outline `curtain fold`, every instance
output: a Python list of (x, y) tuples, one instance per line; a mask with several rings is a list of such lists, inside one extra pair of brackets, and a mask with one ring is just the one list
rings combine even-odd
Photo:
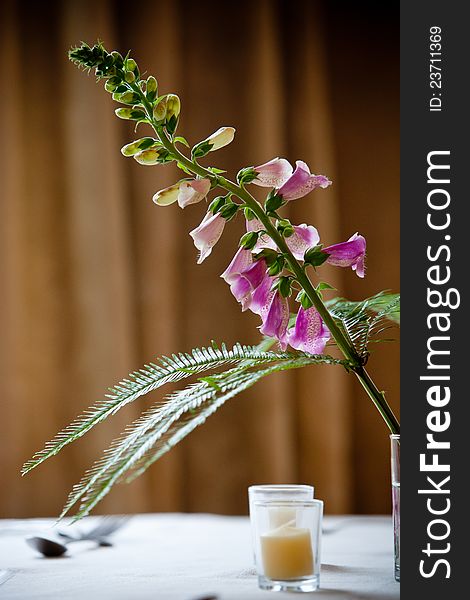
[[(135, 135), (130, 125), (115, 118), (113, 101), (102, 89), (67, 61), (66, 50), (80, 41), (102, 39), (106, 47), (132, 51), (140, 66), (157, 77), (161, 91), (177, 92), (182, 101), (181, 133), (193, 144), (224, 124), (237, 127), (235, 143), (209, 158), (232, 175), (242, 166), (261, 163), (278, 155), (305, 160), (315, 172), (329, 175), (335, 185), (291, 204), (288, 211), (293, 222), (315, 224), (325, 244), (339, 243), (359, 229), (369, 241), (368, 275), (362, 282), (349, 270), (323, 268), (321, 277), (355, 300), (385, 288), (398, 289), (398, 257), (389, 247), (398, 241), (398, 132), (397, 15), (392, 9), (382, 36), (364, 37), (380, 14), (372, 12), (364, 22), (349, 8), (337, 14), (327, 2), (301, 1), (295, 12), (282, 0), (218, 4), (214, 1), (157, 3), (141, 0), (132, 3), (53, 0), (45, 5), (4, 2), (1, 7), (0, 34), (5, 90), (0, 96), (1, 168), (0, 237), (0, 319), (1, 469), (5, 491), (0, 498), (0, 516), (56, 515), (72, 485), (115, 436), (163, 393), (136, 402), (21, 480), (20, 465), (87, 406), (102, 396), (106, 388), (157, 356), (219, 341), (257, 343), (258, 318), (242, 312), (219, 276), (233, 256), (244, 227), (240, 220), (227, 226), (222, 240), (204, 265), (196, 266), (196, 252), (188, 233), (203, 218), (202, 204), (185, 209), (156, 207), (150, 200), (154, 192), (180, 177), (173, 166), (147, 168), (121, 156), (119, 148)], [(389, 512), (388, 434), (380, 418), (353, 378), (338, 368), (317, 367), (275, 376), (234, 399), (130, 486), (120, 486), (103, 501), (97, 512), (175, 510), (246, 513), (246, 486), (264, 482), (302, 482), (314, 484), (330, 512)], [(388, 390), (391, 403), (398, 408), (398, 349), (378, 349), (371, 361), (380, 386)], [(356, 65), (347, 48), (354, 37)], [(357, 81), (352, 73), (356, 66), (361, 74)]]

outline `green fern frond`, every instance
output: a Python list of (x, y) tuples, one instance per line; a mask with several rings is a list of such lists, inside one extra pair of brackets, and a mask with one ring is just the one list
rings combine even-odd
[(243, 364), (223, 373), (212, 376), (210, 382), (205, 379), (167, 396), (163, 402), (159, 402), (126, 428), (122, 435), (114, 440), (101, 459), (97, 461), (84, 477), (73, 489), (63, 510), (62, 517), (80, 500), (82, 500), (76, 518), (80, 518), (88, 514), (93, 508), (111, 489), (113, 485), (127, 475), (127, 481), (132, 480), (145, 471), (148, 467), (204, 421), (229, 399), (250, 387), (264, 377), (275, 372), (298, 368), (313, 364), (343, 364), (345, 362), (328, 356), (316, 356), (304, 354), (285, 356), (289, 353), (278, 353), (276, 359), (279, 363), (264, 369), (251, 370), (260, 365), (251, 359), (246, 360)]
[(400, 295), (384, 292), (379, 293), (362, 301), (355, 302), (339, 298), (335, 298), (326, 302), (331, 313), (361, 356), (366, 355), (368, 345), (372, 338), (376, 341), (381, 341), (378, 337), (382, 332), (390, 328), (390, 323), (400, 324)]
[[(265, 376), (277, 372), (287, 370), (300, 368), (306, 366), (323, 364), (340, 365), (344, 367), (348, 367), (347, 361), (334, 358), (328, 355), (311, 355), (304, 353), (299, 353), (298, 357), (282, 361), (282, 362), (261, 371), (252, 371), (248, 374), (253, 377), (249, 387)], [(144, 472), (150, 465), (177, 443), (176, 441), (168, 447), (160, 441), (158, 450), (151, 449), (148, 456), (143, 456), (132, 468), (132, 473), (123, 480), (128, 484)], [(223, 386), (227, 384), (228, 376), (233, 382), (239, 373), (243, 376), (249, 365), (245, 364), (230, 371), (214, 376), (212, 384), (216, 384), (217, 391), (224, 392)], [(187, 420), (193, 423), (194, 427), (191, 427), (191, 431), (201, 423), (200, 417), (195, 415), (196, 410), (191, 412), (186, 416)], [(173, 397), (177, 397), (180, 393), (185, 395), (185, 389), (180, 392), (176, 392)], [(236, 393), (240, 393), (245, 387), (238, 389)], [(175, 438), (179, 441), (185, 436)], [(203, 384), (207, 378), (201, 378)], [(204, 414), (205, 419), (208, 415)], [(194, 424), (193, 417), (196, 419)], [(211, 415), (215, 410), (210, 412)]]
[(168, 383), (173, 383), (185, 378), (196, 375), (205, 371), (212, 370), (235, 363), (241, 364), (245, 361), (251, 361), (255, 364), (259, 364), (292, 358), (297, 353), (275, 352), (267, 350), (274, 343), (270, 340), (265, 340), (258, 346), (249, 346), (236, 344), (229, 350), (224, 343), (219, 347), (215, 344), (210, 347), (197, 348), (188, 353), (180, 353), (158, 359), (158, 364), (150, 363), (138, 371), (132, 373), (126, 378), (110, 389), (106, 400), (102, 400), (90, 407), (59, 433), (28, 461), (24, 465), (21, 472), (24, 475), (49, 458), (59, 453), (63, 447), (81, 437), (98, 424), (116, 413), (126, 405)]
[(22, 473), (24, 475), (47, 459), (57, 454), (63, 447), (81, 437), (95, 426), (141, 396), (145, 395), (162, 386), (203, 372), (232, 364), (249, 360), (255, 363), (272, 362), (276, 360), (286, 360), (295, 355), (291, 353), (284, 353), (268, 351), (258, 347), (236, 344), (229, 350), (224, 343), (219, 347), (214, 344), (213, 346), (193, 349), (190, 353), (184, 353), (174, 354), (170, 357), (163, 357), (158, 360), (158, 364), (152, 363), (146, 365), (138, 371), (132, 373), (126, 378), (110, 389), (105, 400), (101, 400), (89, 408), (50, 441), (23, 466)]

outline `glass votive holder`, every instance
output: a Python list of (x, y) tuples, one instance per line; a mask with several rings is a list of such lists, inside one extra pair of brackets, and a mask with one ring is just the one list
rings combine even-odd
[[(260, 485), (253, 485), (248, 488), (249, 506), (250, 519), (254, 509), (254, 504), (256, 501), (297, 500), (310, 500), (314, 498), (314, 486), (303, 484), (262, 484)], [(254, 536), (252, 540), (254, 548), (255, 542)], [(253, 528), (252, 533), (253, 536)]]
[(314, 487), (310, 485), (300, 484), (265, 484), (261, 485), (253, 485), (248, 488), (249, 506), (250, 515), (252, 514), (254, 502), (259, 501), (292, 500), (310, 500), (314, 498)]
[(254, 501), (251, 523), (254, 545), (255, 563), (257, 571), (259, 587), (264, 590), (310, 592), (316, 590), (320, 584), (321, 544), (321, 534), (323, 511), (323, 501), (311, 500), (288, 500)]

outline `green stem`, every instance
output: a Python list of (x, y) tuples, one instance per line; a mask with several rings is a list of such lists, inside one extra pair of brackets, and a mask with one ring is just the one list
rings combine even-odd
[(184, 166), (195, 174), (217, 182), (218, 186), (240, 198), (253, 212), (263, 225), (270, 236), (285, 256), (291, 269), (307, 296), (321, 316), (339, 348), (350, 364), (351, 369), (380, 413), (392, 434), (400, 434), (400, 426), (383, 393), (377, 387), (365, 369), (362, 360), (354, 346), (341, 330), (329, 312), (303, 268), (293, 255), (283, 237), (274, 226), (271, 220), (262, 207), (250, 193), (243, 187), (219, 175), (215, 175), (209, 170), (203, 167), (180, 152), (168, 137), (161, 127), (156, 124), (153, 118), (152, 109), (150, 104), (137, 86), (132, 86), (134, 90), (140, 94), (152, 127), (155, 131), (164, 147)]

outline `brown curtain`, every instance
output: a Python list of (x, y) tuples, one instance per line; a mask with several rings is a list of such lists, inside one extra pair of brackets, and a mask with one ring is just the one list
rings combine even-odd
[[(243, 224), (231, 223), (209, 260), (197, 267), (196, 252), (187, 233), (202, 219), (202, 206), (157, 208), (150, 200), (155, 191), (177, 180), (173, 167), (143, 167), (121, 156), (119, 148), (134, 137), (131, 128), (114, 117), (111, 97), (65, 59), (67, 49), (81, 40), (103, 40), (107, 48), (130, 49), (142, 68), (158, 77), (161, 90), (179, 93), (183, 108), (180, 130), (193, 144), (223, 125), (235, 125), (238, 134), (233, 145), (214, 156), (217, 165), (233, 174), (243, 165), (258, 164), (278, 155), (307, 161), (315, 172), (329, 175), (335, 185), (291, 204), (292, 221), (315, 224), (326, 244), (341, 242), (358, 230), (368, 239), (368, 273), (361, 281), (350, 270), (322, 269), (322, 277), (354, 300), (387, 288), (397, 291), (399, 282), (398, 229), (398, 7), (364, 2), (351, 8), (328, 2), (273, 0), (137, 2), (53, 1), (45, 3), (2, 2), (0, 28), (3, 84), (0, 99), (1, 158), (0, 253), (1, 300), (0, 311), (1, 475), (0, 516), (56, 515), (70, 487), (115, 435), (158, 395), (134, 403), (22, 480), (19, 466), (50, 437), (125, 374), (157, 356), (206, 344), (211, 340), (257, 342), (257, 317), (242, 313), (219, 276), (235, 251)], [(389, 512), (388, 435), (383, 422), (352, 376), (334, 367), (316, 367), (273, 377), (228, 404), (131, 486), (119, 486), (98, 508), (104, 512), (175, 510), (246, 513), (246, 487), (255, 482), (312, 482), (329, 512)], [(398, 411), (398, 346), (389, 344), (375, 350), (369, 369)]]

